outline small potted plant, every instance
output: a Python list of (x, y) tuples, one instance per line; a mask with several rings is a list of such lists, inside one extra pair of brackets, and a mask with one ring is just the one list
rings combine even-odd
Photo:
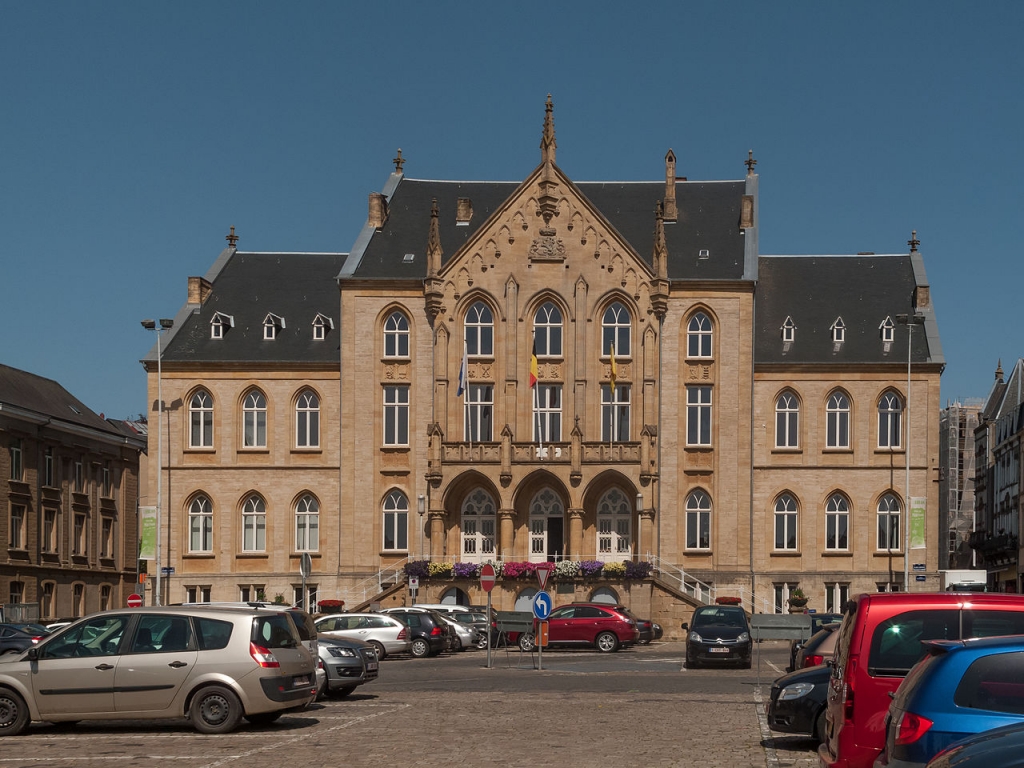
[(808, 600), (801, 588), (798, 587), (790, 592), (789, 600), (788, 600), (791, 612), (802, 612), (806, 605)]

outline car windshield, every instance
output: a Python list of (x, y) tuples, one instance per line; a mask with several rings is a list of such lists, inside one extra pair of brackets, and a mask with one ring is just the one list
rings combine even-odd
[(692, 623), (693, 627), (714, 626), (729, 626), (738, 628), (745, 626), (745, 618), (742, 609), (734, 608), (710, 607), (696, 610)]

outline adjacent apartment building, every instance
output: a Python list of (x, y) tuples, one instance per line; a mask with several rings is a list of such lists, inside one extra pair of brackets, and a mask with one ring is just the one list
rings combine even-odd
[[(161, 351), (165, 438), (163, 466), (150, 462), (149, 489), (162, 471), (167, 601), (264, 597), (311, 606), (319, 598), (361, 601), (407, 560), (439, 562), (648, 561), (655, 567), (644, 600), (696, 588), (699, 595), (738, 595), (753, 611), (785, 611), (790, 591), (799, 586), (818, 610), (835, 609), (854, 592), (936, 588), (939, 540), (937, 475), (939, 379), (944, 363), (919, 242), (896, 254), (815, 255), (764, 255), (758, 250), (759, 178), (751, 152), (738, 179), (694, 182), (679, 174), (674, 152), (665, 154), (654, 182), (577, 182), (557, 164), (552, 104), (548, 99), (541, 137), (540, 163), (520, 182), (432, 180), (409, 177), (400, 151), (381, 192), (369, 195), (367, 221), (347, 253), (264, 253), (241, 250), (235, 233), (206, 276), (188, 278), (188, 294)], [(596, 587), (576, 587), (572, 598), (638, 599), (636, 586), (610, 579)], [(518, 605), (528, 586), (507, 580), (494, 591), (498, 607)], [(471, 581), (428, 595), (481, 601)], [(145, 357), (150, 403), (157, 400), (157, 350)], [(302, 554), (310, 555), (311, 572), (301, 579)]]

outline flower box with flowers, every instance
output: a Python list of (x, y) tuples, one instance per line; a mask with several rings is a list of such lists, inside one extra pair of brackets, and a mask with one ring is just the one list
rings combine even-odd
[(343, 600), (329, 599), (319, 600), (317, 605), (320, 613), (330, 614), (342, 612), (345, 603)]
[(739, 596), (720, 596), (715, 598), (715, 603), (721, 605), (737, 605), (741, 604), (742, 600)]

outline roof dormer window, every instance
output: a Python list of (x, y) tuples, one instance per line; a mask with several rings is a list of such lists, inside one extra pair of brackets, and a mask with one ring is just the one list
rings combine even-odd
[(233, 316), (220, 312), (216, 312), (211, 320), (211, 339), (223, 339), (228, 329), (234, 328), (234, 320)]
[(895, 325), (891, 317), (887, 316), (884, 321), (880, 324), (879, 328), (881, 339), (883, 343), (890, 344), (894, 341)]
[(313, 340), (324, 340), (326, 336), (327, 331), (334, 329), (333, 319), (322, 314), (318, 313), (313, 321)]
[(796, 326), (790, 315), (789, 317), (788, 315), (781, 328), (782, 338), (783, 342), (788, 344), (793, 342), (795, 338), (795, 334)]
[(832, 341), (837, 344), (843, 343), (845, 339), (845, 325), (841, 317), (838, 317), (831, 326)]
[(285, 328), (285, 319), (272, 313), (268, 313), (263, 323), (264, 333), (264, 340), (275, 340), (279, 331)]

